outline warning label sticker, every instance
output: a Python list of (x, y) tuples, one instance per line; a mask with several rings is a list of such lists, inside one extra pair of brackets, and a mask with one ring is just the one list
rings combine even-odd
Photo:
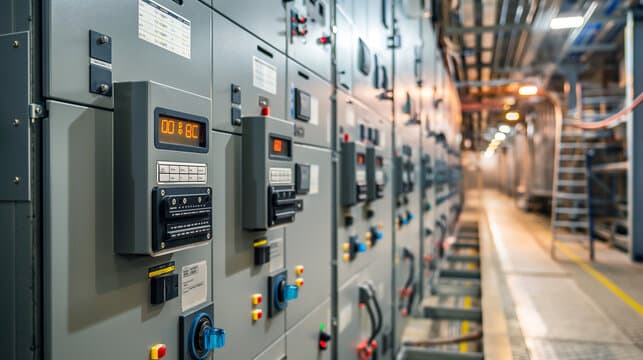
[(191, 21), (181, 16), (176, 13), (152, 0), (139, 0), (139, 8), (138, 37), (142, 40), (146, 41), (188, 59), (191, 59)]
[(274, 95), (277, 93), (277, 70), (275, 66), (264, 61), (256, 57), (253, 57), (253, 86)]
[(206, 261), (200, 262), (182, 267), (181, 276), (181, 287), (182, 297), (181, 299), (182, 311), (185, 311), (198, 305), (204, 303), (207, 299), (207, 265)]

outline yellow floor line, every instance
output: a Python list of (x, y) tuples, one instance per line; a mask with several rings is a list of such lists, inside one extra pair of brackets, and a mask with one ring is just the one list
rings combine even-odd
[[(469, 328), (470, 326), (469, 321), (462, 321), (461, 326), (460, 334), (465, 335), (469, 333)], [(465, 296), (463, 305), (465, 309), (467, 309), (471, 308), (472, 304), (472, 298), (469, 296)], [(468, 343), (466, 342), (461, 342), (459, 345), (459, 351), (462, 352), (468, 352)], [(467, 269), (472, 270), (475, 266), (470, 263), (467, 265)]]
[(629, 306), (640, 315), (643, 316), (643, 306), (636, 301), (601, 273), (592, 267), (579, 257), (568, 247), (565, 244), (558, 242), (557, 247), (568, 257), (599, 282)]

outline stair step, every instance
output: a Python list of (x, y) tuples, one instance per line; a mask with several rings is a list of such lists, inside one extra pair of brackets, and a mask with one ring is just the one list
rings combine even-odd
[(579, 142), (568, 142), (566, 143), (560, 143), (560, 149), (571, 149), (586, 148), (585, 143)]
[(575, 174), (583, 174), (586, 172), (586, 168), (584, 166), (582, 167), (561, 167), (558, 169), (560, 173)]
[(557, 214), (579, 215), (581, 215), (588, 214), (588, 209), (586, 208), (579, 208), (573, 207), (575, 208), (559, 207), (555, 208), (555, 210)]
[(579, 187), (583, 187), (587, 186), (587, 181), (583, 180), (558, 180), (558, 186), (568, 186)]
[(556, 241), (569, 242), (573, 242), (571, 241), (577, 242), (588, 241), (589, 239), (589, 235), (587, 234), (554, 234), (554, 238)]
[(586, 228), (589, 226), (589, 222), (587, 220), (575, 221), (559, 220), (554, 222), (554, 226), (557, 227), (581, 228)]
[(586, 159), (587, 158), (583, 155), (560, 155), (559, 158), (560, 161), (582, 161)]
[(573, 193), (561, 192), (557, 192), (556, 194), (555, 192), (555, 197), (559, 199), (578, 200), (587, 200), (587, 194), (581, 193)]

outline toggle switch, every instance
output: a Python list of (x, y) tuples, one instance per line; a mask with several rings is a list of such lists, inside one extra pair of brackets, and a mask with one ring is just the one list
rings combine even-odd
[(153, 360), (159, 360), (163, 358), (167, 353), (167, 348), (165, 344), (157, 344), (153, 346), (152, 346), (150, 350), (150, 359)]

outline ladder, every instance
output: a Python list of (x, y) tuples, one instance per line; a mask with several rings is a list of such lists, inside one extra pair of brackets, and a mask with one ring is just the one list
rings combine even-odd
[[(588, 191), (588, 177), (586, 165), (586, 156), (587, 144), (585, 140), (586, 132), (572, 124), (578, 120), (574, 117), (564, 117), (562, 121), (557, 121), (555, 139), (555, 153), (554, 176), (552, 198), (551, 225), (553, 241), (551, 248), (551, 256), (556, 257), (556, 243), (561, 242), (580, 242), (589, 241), (591, 248), (590, 213), (590, 197)], [(593, 251), (590, 251), (590, 258), (593, 258)]]

